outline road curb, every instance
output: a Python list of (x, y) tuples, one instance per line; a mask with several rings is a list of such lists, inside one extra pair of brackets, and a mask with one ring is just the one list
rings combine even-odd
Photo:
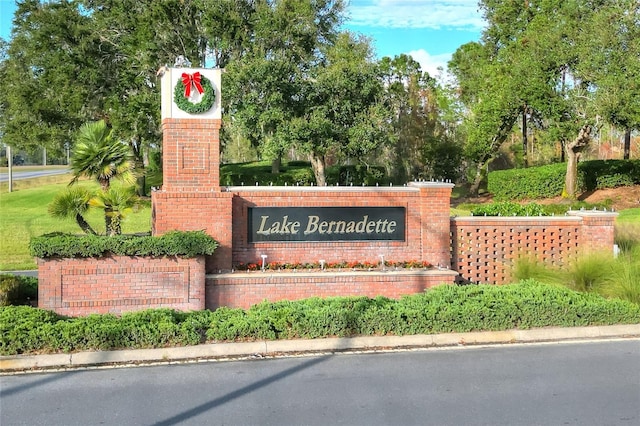
[(195, 360), (208, 360), (258, 357), (258, 358), (297, 354), (329, 353), (351, 351), (367, 351), (491, 344), (526, 343), (591, 339), (620, 338), (640, 337), (640, 324), (624, 325), (534, 329), (528, 330), (516, 330), (400, 336), (368, 336), (341, 338), (282, 340), (233, 343), (218, 343), (184, 347), (106, 351), (79, 352), (68, 354), (56, 354), (5, 356), (0, 357), (0, 372), (5, 373), (118, 365), (149, 364), (167, 362), (185, 362)]

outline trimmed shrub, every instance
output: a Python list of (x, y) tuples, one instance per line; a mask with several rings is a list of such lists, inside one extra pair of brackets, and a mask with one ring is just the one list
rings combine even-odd
[(487, 188), (497, 201), (548, 198), (554, 197), (562, 194), (564, 186), (564, 178), (566, 171), (566, 164), (561, 163), (523, 169), (513, 169), (490, 172), (488, 176), (488, 184)]
[(545, 210), (542, 206), (535, 203), (530, 203), (526, 205), (522, 205), (511, 202), (499, 202), (476, 206), (471, 212), (472, 216), (546, 216), (547, 214)]
[(257, 183), (261, 185), (274, 185), (281, 186), (285, 185), (294, 186), (298, 185), (303, 186), (309, 186), (316, 181), (309, 162), (296, 161), (292, 161), (282, 165), (280, 173), (275, 174), (271, 173), (271, 163), (267, 161), (242, 163), (222, 165), (220, 170), (221, 178), (221, 184), (228, 186), (241, 186), (243, 185), (252, 186)]
[(439, 286), (422, 293), (395, 300), (382, 297), (371, 299), (364, 297), (313, 298), (297, 301), (263, 302), (247, 310), (223, 307), (211, 312), (207, 311), (184, 313), (166, 309), (156, 309), (121, 315), (92, 315), (76, 318), (67, 318), (35, 308), (9, 306), (0, 308), (0, 355), (11, 355), (24, 353), (162, 347), (173, 345), (190, 345), (207, 342), (240, 341), (368, 335), (404, 335), (557, 326), (577, 326), (640, 323), (640, 305), (616, 299), (609, 300), (593, 293), (580, 293), (561, 286), (545, 285), (531, 280), (511, 285)]
[(201, 255), (211, 255), (217, 246), (214, 239), (202, 231), (172, 231), (160, 236), (140, 235), (117, 235), (113, 236), (77, 235), (54, 233), (32, 238), (30, 242), (30, 251), (32, 256), (42, 258), (56, 257), (67, 258), (74, 258), (99, 257), (110, 253), (115, 255), (134, 256), (170, 256), (193, 257)]
[(593, 160), (579, 163), (579, 169), (582, 174), (584, 188), (589, 191), (598, 189), (611, 188), (640, 184), (640, 160)]
[[(564, 188), (566, 169), (566, 163), (558, 163), (549, 165), (524, 169), (514, 169), (489, 172), (488, 179), (488, 191), (493, 194), (496, 200), (515, 200), (549, 198), (561, 195)], [(640, 184), (640, 160), (595, 160), (578, 163), (578, 191), (589, 191), (600, 189), (634, 185)]]

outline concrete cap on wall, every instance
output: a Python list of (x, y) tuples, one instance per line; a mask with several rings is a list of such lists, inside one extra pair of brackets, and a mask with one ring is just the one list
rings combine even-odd
[(583, 217), (594, 218), (613, 218), (617, 217), (620, 213), (613, 211), (609, 211), (603, 210), (605, 211), (593, 210), (576, 210), (567, 212), (567, 215)]
[(453, 183), (445, 182), (423, 181), (414, 181), (408, 183), (408, 186), (420, 188), (435, 188), (433, 189), (442, 188), (452, 188), (455, 186)]

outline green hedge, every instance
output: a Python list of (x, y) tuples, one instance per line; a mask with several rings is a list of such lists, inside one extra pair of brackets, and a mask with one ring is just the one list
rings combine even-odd
[(589, 191), (597, 189), (612, 188), (622, 186), (628, 186), (640, 184), (640, 161), (636, 160), (601, 160), (597, 161), (588, 161), (579, 164), (579, 168), (583, 181), (584, 188)]
[(363, 185), (367, 186), (384, 185), (388, 185), (391, 181), (386, 174), (384, 167), (378, 166), (368, 166), (357, 164), (359, 165), (349, 165), (333, 166), (326, 169), (326, 179), (329, 184), (337, 184), (343, 186), (355, 185), (359, 186)]
[(488, 178), (487, 191), (494, 195), (494, 199), (499, 201), (510, 200), (549, 198), (561, 195), (564, 187), (566, 168), (566, 164), (562, 163), (524, 169), (514, 169), (489, 172)]
[(522, 205), (511, 202), (495, 202), (497, 203), (492, 203), (480, 205), (471, 210), (471, 214), (474, 216), (546, 216), (548, 215), (543, 206), (535, 203), (530, 203), (526, 205)]
[[(489, 172), (488, 179), (488, 190), (497, 201), (549, 198), (561, 195), (564, 188), (566, 169), (566, 162), (524, 169), (514, 169)], [(595, 160), (578, 163), (578, 188), (579, 192), (607, 188), (640, 184), (640, 160)]]
[(222, 185), (231, 186), (254, 186), (257, 182), (261, 185), (271, 185), (282, 186), (286, 185), (293, 186), (309, 186), (316, 181), (309, 162), (293, 161), (283, 164), (279, 173), (275, 174), (271, 173), (271, 163), (267, 161), (242, 163), (222, 165), (220, 172)]
[(32, 256), (42, 258), (56, 257), (67, 258), (75, 258), (98, 257), (108, 254), (131, 256), (170, 256), (193, 257), (201, 255), (212, 255), (217, 246), (216, 241), (202, 231), (172, 231), (160, 236), (140, 235), (120, 235), (114, 236), (78, 235), (55, 233), (32, 238), (30, 242), (30, 252)]
[(38, 279), (34, 277), (22, 276), (18, 276), (10, 274), (0, 274), (0, 306), (19, 305), (30, 305), (36, 301), (38, 295), (37, 293)]
[(373, 299), (362, 297), (314, 298), (298, 301), (263, 302), (247, 310), (223, 307), (216, 310), (185, 313), (161, 309), (124, 314), (120, 317), (109, 315), (94, 315), (76, 318), (65, 318), (44, 310), (20, 306), (0, 308), (0, 354), (6, 355), (128, 348), (145, 348), (218, 342), (367, 335), (406, 335), (489, 330), (526, 329), (534, 327), (606, 325), (640, 322), (640, 306), (632, 303), (573, 291), (566, 288), (544, 285), (531, 280), (508, 286), (441, 286), (398, 300), (379, 297)]
[[(255, 162), (231, 164), (221, 166), (221, 181), (223, 185), (232, 186), (254, 186), (256, 182), (260, 185), (293, 186), (310, 186), (316, 183), (310, 162), (300, 161), (291, 161), (283, 164), (280, 169), (280, 173), (276, 174), (271, 173), (271, 163), (267, 161)], [(326, 180), (329, 185), (337, 184), (342, 186), (353, 185), (364, 185), (368, 186), (383, 185), (388, 185), (391, 181), (386, 174), (384, 167), (376, 166), (367, 166), (358, 164), (326, 167)]]

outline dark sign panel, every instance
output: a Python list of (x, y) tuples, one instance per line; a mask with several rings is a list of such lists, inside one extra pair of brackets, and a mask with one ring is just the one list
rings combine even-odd
[(405, 241), (405, 207), (257, 207), (249, 209), (249, 233), (248, 238), (250, 242), (297, 241), (333, 241), (382, 240)]

